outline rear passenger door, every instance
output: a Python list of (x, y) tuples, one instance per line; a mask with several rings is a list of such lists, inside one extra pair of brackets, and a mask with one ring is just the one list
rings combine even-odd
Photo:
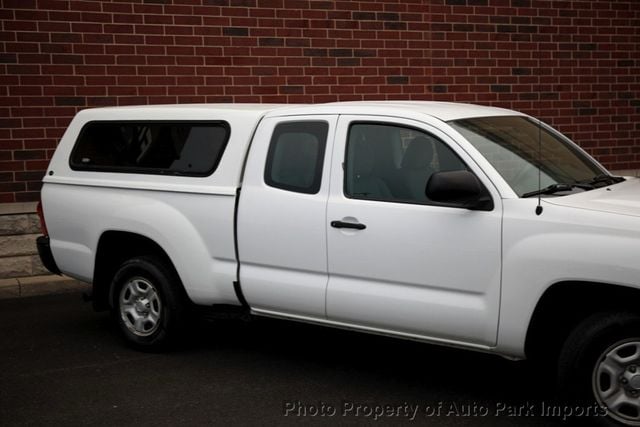
[(259, 126), (248, 155), (238, 208), (238, 247), (241, 266), (240, 278), (244, 295), (252, 309), (260, 312), (296, 315), (324, 319), (327, 278), (326, 208), (329, 191), (330, 158), (337, 117), (324, 115), (264, 119)]
[[(327, 220), (329, 273), (330, 277), (327, 293), (327, 319), (344, 325), (420, 338), (492, 346), (496, 342), (499, 307), (501, 264), (501, 201), (497, 191), (471, 158), (446, 134), (434, 126), (409, 120), (376, 116), (346, 116), (340, 116), (335, 139), (330, 195)], [(470, 169), (487, 188), (494, 202), (492, 211), (473, 211), (430, 201), (425, 194), (426, 182), (435, 171)]]

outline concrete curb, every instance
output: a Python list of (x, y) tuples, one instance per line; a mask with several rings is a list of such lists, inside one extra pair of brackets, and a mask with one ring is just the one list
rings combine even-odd
[(18, 298), (54, 294), (73, 292), (82, 292), (90, 290), (90, 286), (86, 283), (75, 280), (65, 276), (46, 275), (42, 276), (34, 276), (18, 278), (0, 279), (0, 299)]

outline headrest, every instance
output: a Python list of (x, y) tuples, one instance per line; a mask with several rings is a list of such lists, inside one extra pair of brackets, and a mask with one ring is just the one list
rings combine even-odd
[(431, 165), (434, 153), (433, 140), (424, 136), (417, 136), (412, 139), (407, 148), (403, 158), (401, 167), (407, 169), (423, 169)]

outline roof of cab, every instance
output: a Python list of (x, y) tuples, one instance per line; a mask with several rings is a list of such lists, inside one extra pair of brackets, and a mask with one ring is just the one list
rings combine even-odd
[(316, 114), (362, 114), (395, 115), (408, 112), (425, 114), (444, 121), (476, 117), (515, 115), (524, 115), (512, 110), (471, 104), (429, 101), (399, 101), (359, 101), (339, 102), (320, 104), (248, 104), (241, 103), (231, 104), (184, 104), (107, 107), (83, 110), (79, 113), (89, 119), (103, 119), (107, 118), (120, 119), (127, 117), (134, 120), (150, 115), (160, 120), (170, 117), (174, 119), (190, 119), (200, 120), (204, 117), (210, 117), (210, 113), (261, 116), (267, 114), (274, 116), (280, 116)]
[(269, 114), (277, 116), (295, 114), (363, 114), (402, 115), (407, 112), (423, 114), (445, 121), (476, 117), (525, 115), (512, 110), (494, 107), (460, 103), (429, 101), (400, 101), (352, 101), (298, 106), (294, 108), (282, 108)]

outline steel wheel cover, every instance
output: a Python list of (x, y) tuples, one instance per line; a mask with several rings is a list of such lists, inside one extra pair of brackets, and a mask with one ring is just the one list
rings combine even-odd
[(611, 346), (600, 355), (593, 371), (592, 386), (594, 395), (599, 405), (608, 407), (608, 416), (623, 424), (630, 426), (640, 426), (640, 338), (621, 340)]
[(161, 318), (163, 311), (162, 304), (157, 290), (149, 280), (141, 277), (133, 277), (124, 284), (119, 295), (119, 309), (121, 318), (124, 324), (130, 332), (139, 337), (145, 337), (151, 335), (159, 328)]

